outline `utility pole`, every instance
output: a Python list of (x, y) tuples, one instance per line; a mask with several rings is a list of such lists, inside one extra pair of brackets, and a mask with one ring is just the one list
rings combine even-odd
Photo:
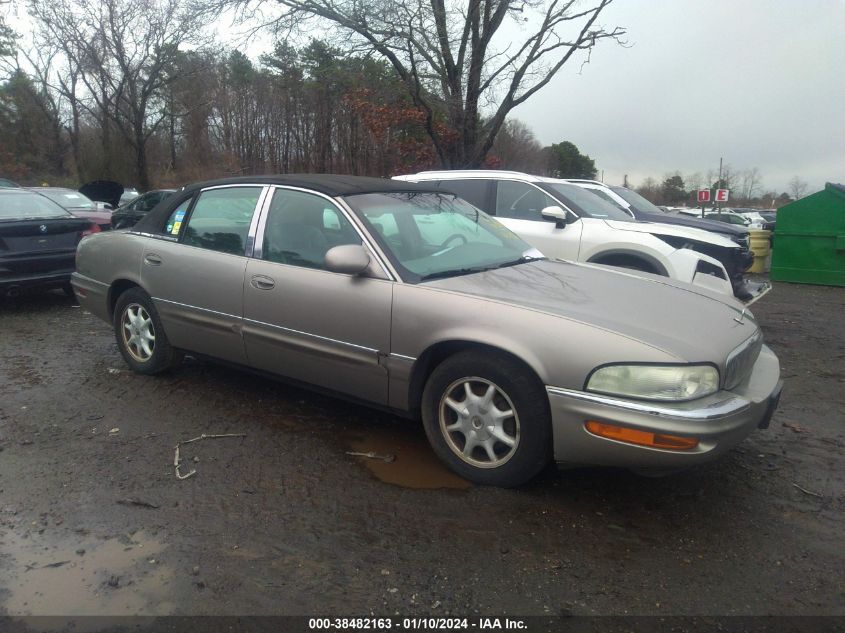
[(723, 161), (723, 157), (720, 157), (719, 175), (717, 181), (717, 185), (716, 189), (717, 193), (716, 207), (718, 216), (721, 220), (721, 206), (718, 201), (718, 191), (722, 186), (722, 175)]

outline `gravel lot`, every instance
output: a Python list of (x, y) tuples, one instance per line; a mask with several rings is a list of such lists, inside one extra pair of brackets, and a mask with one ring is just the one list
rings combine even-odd
[[(845, 615), (845, 289), (781, 284), (752, 308), (781, 361), (786, 387), (770, 430), (758, 431), (720, 462), (657, 480), (611, 469), (550, 470), (521, 490), (473, 487), (443, 470), (428, 450), (421, 427), (384, 414), (220, 366), (190, 359), (176, 372), (153, 378), (130, 374), (119, 355), (110, 328), (58, 293), (33, 295), (0, 304), (0, 614), (229, 614), (476, 614)], [(203, 434), (245, 433), (183, 445), (184, 471), (196, 469), (196, 475), (181, 482), (173, 475), (174, 444)], [(351, 456), (347, 450), (395, 454), (392, 464)]]

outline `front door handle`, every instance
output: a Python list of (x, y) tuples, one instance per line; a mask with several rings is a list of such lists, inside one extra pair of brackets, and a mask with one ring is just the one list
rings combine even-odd
[(145, 264), (157, 266), (163, 263), (162, 259), (157, 255), (153, 253), (145, 254), (144, 260)]
[(271, 278), (266, 276), (260, 275), (256, 275), (251, 278), (250, 283), (254, 288), (261, 290), (269, 290), (275, 288), (275, 281)]

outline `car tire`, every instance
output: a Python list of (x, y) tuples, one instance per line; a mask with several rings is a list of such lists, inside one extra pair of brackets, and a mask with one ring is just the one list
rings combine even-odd
[(117, 300), (114, 311), (113, 327), (119, 349), (124, 359), (133, 371), (148, 375), (160, 373), (178, 365), (182, 357), (181, 353), (171, 346), (166, 336), (161, 320), (149, 294), (139, 287), (134, 287), (122, 293)]
[(489, 351), (470, 350), (451, 356), (436, 367), (427, 380), (422, 396), (422, 415), (425, 431), (432, 448), (441, 460), (458, 475), (477, 484), (510, 487), (519, 486), (536, 476), (551, 460), (552, 450), (551, 419), (546, 391), (542, 384), (532, 372), (520, 362), (506, 355)]

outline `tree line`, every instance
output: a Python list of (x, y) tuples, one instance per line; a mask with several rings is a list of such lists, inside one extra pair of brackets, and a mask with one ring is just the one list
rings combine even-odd
[[(572, 153), (555, 146), (542, 148), (528, 127), (507, 115), (542, 87), (562, 65), (605, 39), (618, 39), (624, 31), (600, 27), (596, 20), (610, 0), (600, 0), (578, 7), (553, 1), (526, 4), (500, 0), (468, 0), (468, 6), (413, 1), (365, 5), (343, 1), (280, 2), (283, 12), (276, 18), (277, 42), (272, 52), (256, 60), (218, 45), (207, 28), (230, 3), (203, 4), (185, 0), (20, 0), (34, 23), (33, 33), (16, 40), (4, 25), (0, 30), (0, 71), (6, 76), (0, 85), (0, 174), (25, 181), (73, 182), (107, 177), (143, 188), (233, 174), (296, 172), (332, 172), (386, 176), (425, 168), (500, 167), (557, 175)], [(523, 24), (524, 41), (495, 47), (502, 25), (511, 20)], [(319, 28), (322, 37), (309, 39), (301, 35)], [(355, 16), (347, 13), (353, 4), (359, 7)], [(595, 172), (591, 159), (584, 170)]]

